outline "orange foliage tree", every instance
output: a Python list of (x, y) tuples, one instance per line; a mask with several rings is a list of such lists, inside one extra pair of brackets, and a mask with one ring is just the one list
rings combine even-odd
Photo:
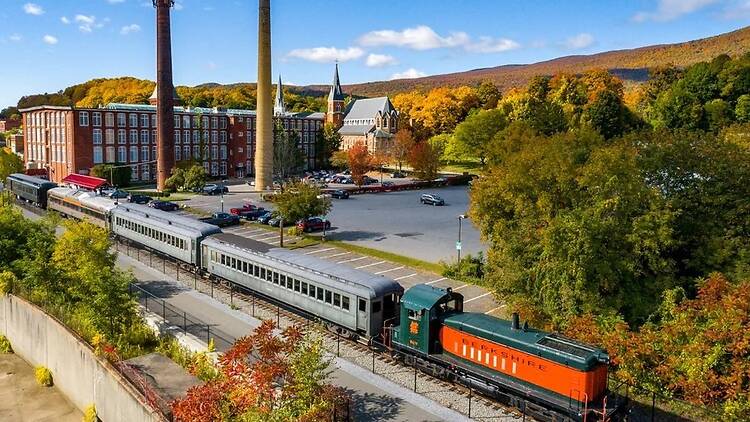
[(342, 391), (326, 383), (328, 362), (323, 357), (324, 352), (321, 342), (308, 339), (297, 327), (289, 327), (279, 335), (275, 335), (275, 325), (270, 321), (264, 321), (252, 335), (239, 339), (218, 361), (219, 375), (216, 379), (190, 389), (185, 397), (172, 403), (172, 409), (175, 420), (183, 422), (210, 422), (218, 420), (286, 420), (309, 421), (329, 419), (334, 406), (344, 398)]
[(372, 163), (370, 154), (367, 147), (363, 143), (358, 142), (348, 150), (348, 160), (352, 178), (355, 184), (361, 187), (364, 183), (364, 178), (367, 172), (371, 169)]

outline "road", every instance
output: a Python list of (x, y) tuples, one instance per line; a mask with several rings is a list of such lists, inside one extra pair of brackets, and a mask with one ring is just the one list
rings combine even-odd
[[(328, 217), (333, 226), (331, 234), (334, 239), (431, 262), (456, 260), (456, 242), (458, 238), (458, 216), (467, 213), (469, 204), (468, 190), (467, 186), (453, 186), (419, 191), (409, 191), (355, 195), (346, 200), (333, 199), (333, 207)], [(272, 204), (260, 201), (259, 195), (251, 191), (248, 185), (229, 185), (230, 193), (223, 197), (225, 210), (239, 206), (248, 201), (270, 209), (274, 208)], [(467, 219), (462, 222), (462, 256), (488, 250), (487, 246), (481, 242), (479, 232)], [(221, 208), (221, 196), (197, 196), (183, 203), (208, 212), (214, 212)], [(419, 198), (422, 193), (434, 193), (446, 199), (446, 205), (441, 207), (420, 204)]]

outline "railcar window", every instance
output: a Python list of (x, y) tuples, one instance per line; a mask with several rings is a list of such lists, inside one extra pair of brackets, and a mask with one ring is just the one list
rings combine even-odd
[(242, 271), (243, 273), (247, 273), (248, 271), (248, 266), (247, 262), (242, 261)]
[(253, 273), (256, 278), (260, 278), (260, 267), (254, 264)]
[(287, 276), (283, 274), (280, 274), (280, 281), (281, 285), (286, 285)]
[(307, 283), (303, 282), (301, 282), (301, 292), (303, 295), (307, 295), (308, 290), (308, 286)]
[(279, 274), (277, 272), (273, 272), (273, 283), (275, 284), (279, 284)]
[(341, 297), (340, 294), (336, 293), (334, 293), (333, 298), (333, 305), (337, 307), (339, 307), (341, 306), (341, 302), (340, 301)]
[(317, 300), (323, 301), (324, 299), (324, 289), (323, 289), (319, 287), (317, 289)]
[(272, 271), (269, 269), (267, 269), (266, 272), (266, 280), (270, 282), (272, 281)]
[(350, 309), (349, 302), (349, 297), (347, 296), (343, 296), (342, 299), (342, 307), (343, 309), (348, 311)]
[(296, 292), (300, 292), (300, 281), (295, 279), (294, 282), (294, 291)]
[(333, 303), (332, 302), (332, 292), (328, 290), (325, 290), (325, 302), (329, 304)]
[(408, 318), (412, 320), (419, 321), (421, 317), (422, 313), (421, 311), (415, 311), (410, 309), (409, 311), (408, 309)]
[(286, 287), (291, 290), (293, 289), (293, 280), (290, 276), (288, 279), (287, 277)]
[(316, 289), (314, 285), (309, 285), (308, 297), (309, 296), (315, 299), (315, 289)]
[(363, 299), (359, 299), (359, 301), (358, 308), (360, 312), (366, 312), (366, 301)]

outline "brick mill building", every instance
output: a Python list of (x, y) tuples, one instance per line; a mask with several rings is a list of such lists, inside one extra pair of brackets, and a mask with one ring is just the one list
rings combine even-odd
[[(22, 110), (25, 140), (24, 157), (27, 169), (48, 169), (50, 180), (59, 182), (69, 174), (90, 174), (91, 168), (98, 164), (126, 165), (131, 167), (133, 182), (153, 182), (155, 178), (157, 152), (156, 137), (156, 107), (152, 105), (110, 104), (101, 108), (40, 106)], [(254, 175), (255, 128), (255, 111), (213, 108), (195, 108), (174, 106), (174, 153), (176, 162), (191, 159), (200, 161), (211, 177), (245, 177)], [(290, 134), (297, 132), (300, 139), (300, 146), (306, 158), (306, 168), (314, 168), (317, 160), (315, 148), (316, 139), (324, 124), (324, 113), (289, 113), (284, 110), (275, 117)]]

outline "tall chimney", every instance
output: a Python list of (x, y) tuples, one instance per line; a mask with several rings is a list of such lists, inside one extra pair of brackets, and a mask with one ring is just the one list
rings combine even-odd
[(270, 0), (259, 0), (258, 52), (257, 110), (256, 119), (255, 179), (255, 191), (262, 191), (273, 186), (273, 100), (271, 96), (272, 85), (271, 80), (271, 45)]
[(164, 191), (165, 183), (174, 165), (174, 92), (172, 67), (170, 9), (174, 4), (174, 0), (153, 0), (153, 4), (156, 9), (157, 59), (157, 102), (157, 191)]

